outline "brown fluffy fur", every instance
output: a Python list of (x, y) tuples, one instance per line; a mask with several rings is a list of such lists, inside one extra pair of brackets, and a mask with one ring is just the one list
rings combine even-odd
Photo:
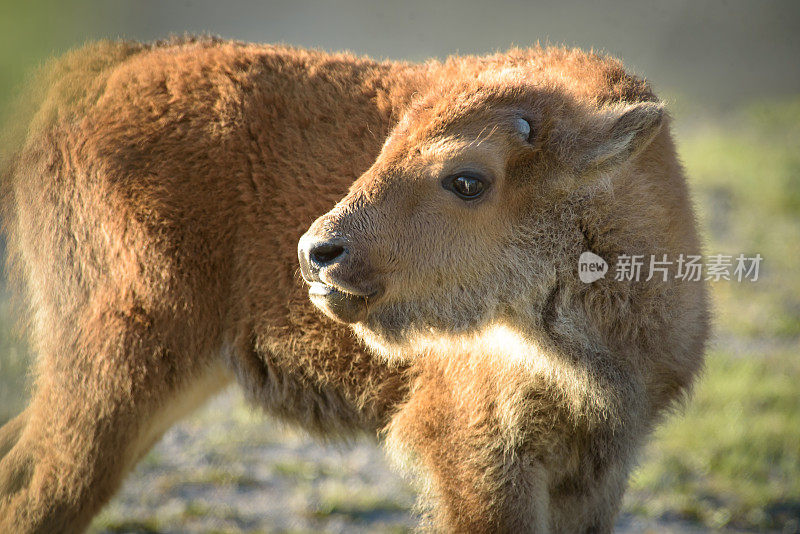
[[(387, 428), (391, 444), (415, 455), (430, 480), (435, 526), (452, 531), (609, 529), (633, 452), (655, 417), (687, 385), (699, 366), (705, 323), (702, 289), (663, 284), (578, 286), (567, 275), (580, 238), (602, 254), (662, 248), (689, 253), (697, 247), (683, 180), (665, 127), (610, 188), (580, 187), (559, 173), (560, 192), (525, 182), (511, 214), (525, 202), (541, 223), (513, 236), (558, 253), (554, 262), (497, 263), (504, 271), (524, 275), (527, 313), (483, 314), (481, 325), (465, 318), (493, 289), (446, 302), (433, 339), (422, 340), (414, 328), (425, 324), (434, 308), (417, 296), (417, 313), (404, 329), (361, 328), (411, 356), (395, 362), (371, 356), (344, 326), (326, 319), (309, 303), (296, 268), (296, 243), (302, 232), (363, 174), (353, 191), (381, 191), (372, 178), (392, 150), (400, 155), (416, 142), (422, 150), (437, 132), (460, 127), (468, 137), (492, 117), (470, 114), (475, 105), (491, 114), (494, 88), (518, 84), (520, 75), (536, 82), (554, 108), (539, 107), (538, 127), (559, 141), (515, 161), (526, 169), (581, 167), (580, 144), (611, 122), (611, 114), (586, 121), (588, 109), (652, 99), (644, 84), (626, 75), (616, 62), (575, 51), (540, 49), (414, 66), (280, 47), (188, 39), (156, 44), (101, 43), (73, 52), (44, 69), (23, 143), (3, 165), (3, 215), (11, 269), (26, 303), (30, 342), (37, 355), (34, 391), (29, 407), (0, 431), (0, 532), (81, 531), (116, 490), (125, 474), (173, 422), (235, 377), (259, 406), (325, 436)], [(413, 264), (397, 267), (397, 287), (407, 282), (411, 296), (444, 284), (413, 275)], [(446, 267), (447, 255), (425, 248), (428, 258)], [(393, 244), (371, 224), (377, 243)], [(486, 143), (505, 157), (508, 146)], [(481, 267), (465, 256), (464, 269)], [(469, 99), (488, 96), (487, 105)]]

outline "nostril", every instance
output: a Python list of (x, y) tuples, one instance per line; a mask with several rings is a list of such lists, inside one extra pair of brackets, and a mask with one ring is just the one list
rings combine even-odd
[(333, 262), (338, 258), (345, 254), (345, 248), (339, 243), (335, 242), (325, 242), (314, 245), (311, 249), (309, 253), (311, 261), (319, 266), (324, 266)]

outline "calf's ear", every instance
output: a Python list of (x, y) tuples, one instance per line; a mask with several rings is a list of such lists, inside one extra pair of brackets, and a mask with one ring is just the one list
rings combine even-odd
[(664, 121), (664, 107), (663, 103), (644, 102), (635, 104), (614, 107), (602, 111), (593, 125), (593, 131), (589, 136), (589, 142), (578, 162), (578, 169), (582, 173), (607, 170), (623, 163), (633, 157), (647, 147), (660, 130)]

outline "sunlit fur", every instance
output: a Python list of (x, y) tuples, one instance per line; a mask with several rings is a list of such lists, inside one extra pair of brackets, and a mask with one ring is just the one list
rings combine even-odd
[[(382, 290), (353, 329), (378, 354), (390, 361), (411, 362), (415, 375), (410, 396), (387, 428), (389, 444), (422, 479), (432, 527), (459, 532), (610, 532), (636, 452), (660, 416), (686, 392), (701, 366), (708, 321), (704, 284), (657, 278), (630, 283), (614, 280), (617, 255), (670, 256), (699, 253), (692, 208), (662, 106), (642, 81), (622, 73), (615, 62), (578, 54), (548, 62), (557, 50), (512, 66), (487, 60), (479, 73), (446, 79), (418, 95), (390, 134), (373, 166), (354, 183), (347, 196), (311, 226), (308, 234), (345, 238), (349, 255), (326, 270), (327, 279), (353, 285), (364, 279)], [(489, 186), (479, 200), (465, 201), (443, 186), (448, 177), (466, 169), (481, 172)], [(578, 257), (587, 250), (603, 257), (612, 267), (605, 278), (588, 285), (578, 279)], [(530, 136), (522, 139), (517, 126), (520, 117), (531, 125)]]

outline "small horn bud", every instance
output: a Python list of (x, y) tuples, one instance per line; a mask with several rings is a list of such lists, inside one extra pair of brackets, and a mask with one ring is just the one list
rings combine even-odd
[(518, 118), (514, 120), (515, 128), (518, 133), (523, 139), (527, 140), (529, 136), (531, 131), (531, 127), (529, 122), (522, 118)]

